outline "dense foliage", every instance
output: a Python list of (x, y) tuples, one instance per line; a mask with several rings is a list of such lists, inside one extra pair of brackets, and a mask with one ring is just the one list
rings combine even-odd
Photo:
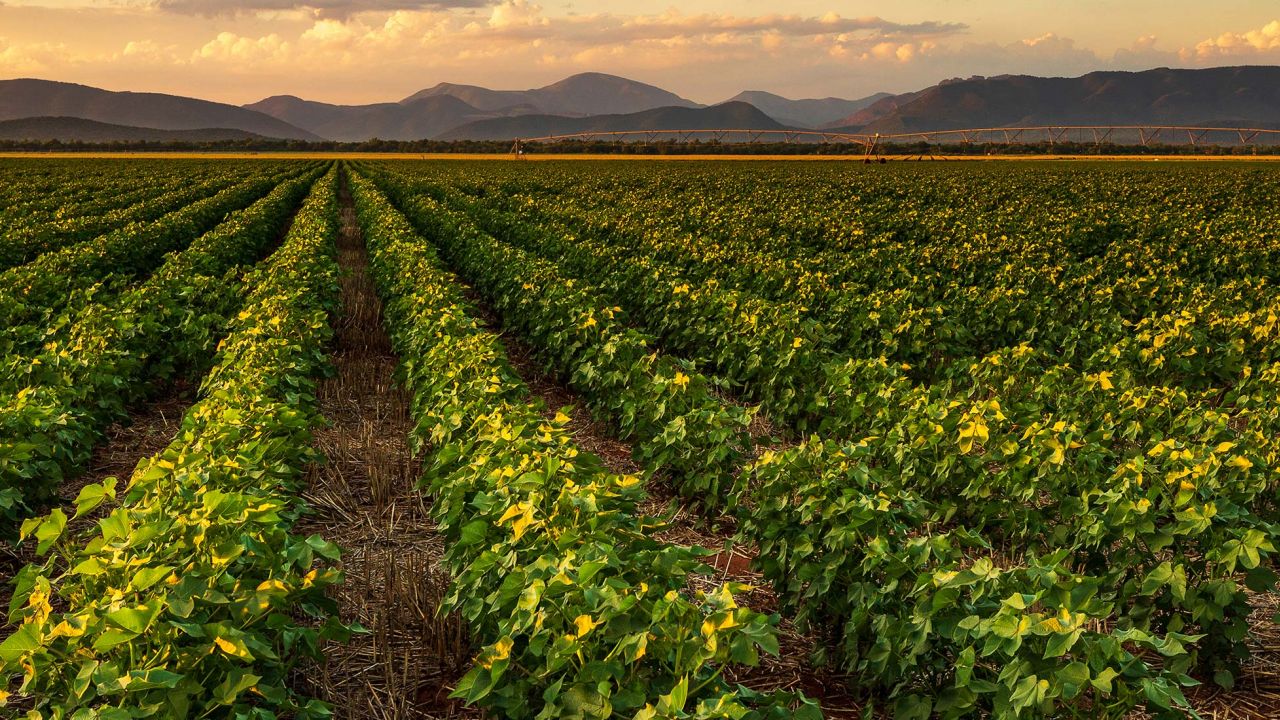
[[(0, 703), (44, 718), (325, 717), (329, 708), (298, 693), (288, 675), (327, 639), (347, 636), (327, 590), (340, 581), (338, 547), (292, 534), (318, 416), (315, 390), (339, 297), (333, 244), (340, 184), (348, 183), (410, 402), (411, 443), (424, 462), (419, 488), (444, 539), (449, 588), (441, 609), (465, 621), (476, 657), (452, 694), (501, 718), (818, 718), (818, 703), (799, 694), (760, 694), (729, 679), (778, 650), (778, 617), (752, 608), (744, 585), (717, 582), (703, 549), (662, 542), (647, 488), (673, 493), (747, 548), (783, 615), (816, 641), (810, 662), (832, 668), (868, 708), (900, 719), (1185, 716), (1188, 688), (1204, 682), (1232, 688), (1248, 661), (1258, 594), (1276, 593), (1280, 527), (1280, 179), (1269, 165), (716, 163), (190, 163), (29, 163), (0, 193), (0, 537), (19, 536), (36, 559), (9, 578), (14, 592), (0, 641)], [(173, 442), (131, 474), (66, 492), (108, 429), (158, 387), (184, 376), (202, 382)], [(615, 474), (578, 443), (568, 414), (535, 401), (489, 322), (497, 322), (632, 450), (640, 475)]]
[[(865, 169), (857, 166), (552, 164), (380, 165), (368, 170), (512, 328), (590, 400), (607, 393), (604, 382), (583, 381), (575, 357), (587, 352), (613, 356), (612, 339), (567, 334), (558, 297), (573, 292), (582, 310), (610, 308), (609, 319), (659, 351), (645, 362), (671, 362), (758, 405), (786, 442), (746, 464), (734, 482), (677, 482), (692, 500), (736, 513), (742, 540), (758, 547), (758, 565), (798, 621), (827, 637), (821, 657), (883, 694), (900, 718), (988, 713), (1011, 717), (1083, 712), (1119, 717), (1137, 705), (1174, 715), (1192, 678), (1231, 686), (1247, 651), (1250, 593), (1275, 590), (1277, 419), (1277, 241), (1273, 215), (1256, 204), (1280, 190), (1269, 167), (1199, 166), (1165, 170), (1126, 165)], [(633, 414), (665, 406), (657, 396), (639, 396)], [(628, 437), (627, 415), (613, 416), (618, 432)]]
[(507, 363), (498, 340), (479, 326), (462, 296), (461, 285), (399, 213), (365, 179), (355, 179), (356, 199), (372, 255), (373, 273), (385, 298), (395, 348), (405, 359), (406, 381), (414, 394), (415, 442), (429, 449), (431, 461), (424, 478), (434, 500), (433, 511), (451, 544), (447, 561), (455, 579), (445, 608), (459, 611), (486, 646), (454, 694), (514, 718), (685, 718), (815, 717), (813, 705), (787, 696), (757, 698), (718, 679), (726, 663), (755, 664), (760, 651), (778, 652), (772, 620), (737, 604), (732, 583), (712, 592), (691, 590), (688, 576), (710, 572), (692, 550), (651, 540), (660, 525), (637, 512), (644, 496), (639, 477), (613, 475), (573, 444), (564, 414), (546, 418)]
[[(312, 190), (279, 249), (242, 280), (244, 302), (219, 346), (217, 359), (170, 447), (141, 463), (126, 485), (113, 479), (81, 489), (71, 518), (61, 508), (23, 523), (22, 534), (37, 542), (42, 563), (28, 565), (18, 576), (8, 618), (17, 628), (0, 646), (0, 676), (21, 675), (20, 693), (36, 698), (36, 716), (54, 718), (232, 717), (271, 718), (284, 711), (297, 718), (329, 716), (322, 703), (297, 697), (286, 681), (291, 668), (316, 652), (319, 637), (345, 635), (324, 589), (341, 578), (335, 571), (312, 566), (318, 560), (336, 561), (338, 549), (318, 538), (291, 536), (289, 526), (302, 510), (294, 493), (307, 464), (315, 459), (309, 432), (320, 420), (315, 409), (314, 380), (325, 369), (330, 314), (337, 306), (337, 267), (332, 253), (336, 222), (336, 171), (331, 170)], [(321, 627), (298, 624), (299, 613), (327, 620)], [(75, 522), (85, 516), (98, 518), (89, 526)], [(184, 264), (198, 267), (208, 256)], [(283, 197), (300, 198), (292, 188)]]

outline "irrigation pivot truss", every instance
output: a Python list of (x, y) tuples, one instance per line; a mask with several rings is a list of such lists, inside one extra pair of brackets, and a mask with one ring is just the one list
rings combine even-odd
[(528, 144), (567, 141), (587, 141), (656, 143), (660, 141), (682, 143), (705, 142), (728, 143), (758, 143), (763, 142), (844, 144), (861, 145), (870, 156), (886, 145), (923, 144), (981, 145), (1056, 144), (1099, 145), (1108, 144), (1149, 146), (1158, 144), (1221, 145), (1243, 146), (1280, 145), (1280, 129), (1154, 125), (1046, 125), (1044, 126), (979, 128), (881, 134), (856, 133), (815, 130), (691, 129), (602, 131), (589, 131), (516, 139), (511, 152), (520, 156)]

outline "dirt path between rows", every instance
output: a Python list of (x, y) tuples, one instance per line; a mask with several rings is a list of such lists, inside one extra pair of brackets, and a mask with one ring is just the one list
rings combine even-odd
[(341, 220), (337, 251), (341, 268), (341, 315), (335, 318), (334, 374), (319, 386), (320, 409), (330, 425), (317, 432), (316, 443), (329, 462), (312, 470), (306, 500), (313, 512), (296, 528), (299, 533), (318, 533), (342, 547), (345, 581), (334, 589), (343, 621), (360, 623), (369, 632), (355, 635), (347, 645), (331, 643), (324, 648), (325, 662), (307, 669), (300, 682), (306, 690), (334, 706), (335, 716), (344, 720), (479, 717), (446, 698), (451, 687), (468, 667), (472, 648), (462, 623), (451, 617), (438, 617), (437, 609), (449, 583), (439, 564), (444, 545), (429, 516), (427, 501), (415, 488), (420, 466), (407, 444), (410, 425), (407, 393), (393, 379), (397, 362), (383, 325), (382, 308), (368, 274), (367, 254), (345, 179), (340, 194)]

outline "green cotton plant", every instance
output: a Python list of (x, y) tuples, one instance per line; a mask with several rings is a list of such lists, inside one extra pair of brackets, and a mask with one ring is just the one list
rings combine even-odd
[(93, 285), (108, 273), (131, 277), (146, 273), (160, 264), (168, 253), (181, 249), (203, 233), (219, 224), (228, 213), (244, 208), (261, 198), (283, 181), (303, 174), (312, 168), (290, 169), (285, 172), (257, 172), (210, 197), (202, 199), (148, 222), (136, 222), (90, 240), (44, 254), (30, 263), (12, 268), (0, 274), (0, 323), (13, 327), (33, 323), (38, 325), (42, 316), (57, 308), (74, 290)]
[(790, 303), (772, 302), (720, 286), (714, 279), (702, 282), (687, 276), (683, 268), (644, 256), (617, 254), (616, 248), (574, 234), (557, 222), (546, 220), (530, 222), (513, 213), (499, 213), (465, 198), (458, 191), (440, 190), (448, 203), (467, 215), (486, 232), (503, 241), (514, 244), (537, 257), (552, 259), (560, 273), (588, 279), (608, 298), (619, 303), (654, 334), (663, 347), (693, 357), (699, 366), (711, 368), (719, 378), (730, 380), (777, 422), (805, 424), (809, 419), (801, 411), (823, 392), (812, 383), (830, 345), (825, 327), (803, 317), (800, 306)]
[(661, 525), (638, 512), (645, 495), (639, 477), (613, 474), (573, 443), (566, 414), (545, 417), (509, 365), (497, 337), (481, 329), (463, 297), (459, 279), (443, 270), (433, 250), (367, 178), (351, 177), (358, 216), (370, 249), (372, 276), (381, 295), (394, 349), (404, 358), (402, 372), (411, 394), (414, 443), (428, 453), (422, 484), (432, 497), (432, 512), (447, 540), (446, 563), (453, 577), (443, 610), (459, 613), (481, 645), (473, 667), (456, 686), (454, 696), (510, 718), (742, 718), (748, 720), (821, 717), (814, 702), (784, 693), (766, 697), (729, 685), (722, 672), (731, 665), (755, 665), (761, 652), (777, 653), (776, 620), (737, 605), (733, 583), (706, 593), (689, 588), (690, 577), (708, 572), (698, 551), (653, 540)]
[[(297, 495), (305, 467), (316, 460), (310, 431), (320, 423), (314, 392), (315, 380), (327, 368), (326, 345), (332, 334), (328, 321), (337, 299), (335, 171), (317, 182), (280, 248), (245, 280), (245, 301), (220, 346), (218, 357), (170, 447), (143, 462), (124, 486), (114, 479), (82, 488), (71, 519), (61, 508), (23, 523), (21, 534), (43, 559), (20, 571), (8, 614), (15, 631), (0, 645), (0, 676), (33, 704), (35, 717), (124, 719), (149, 717), (322, 718), (331, 715), (324, 703), (298, 696), (288, 683), (290, 672), (303, 659), (317, 657), (320, 639), (347, 636), (326, 589), (341, 579), (329, 564), (338, 560), (338, 548), (320, 538), (292, 536), (290, 527), (303, 511)], [(99, 519), (81, 530), (68, 521), (92, 514)]]
[(96, 199), (92, 202), (59, 209), (59, 217), (48, 222), (33, 222), (26, 217), (23, 223), (12, 226), (0, 236), (0, 268), (6, 269), (32, 260), (40, 254), (85, 241), (134, 222), (145, 222), (178, 210), (227, 187), (232, 179), (230, 174), (200, 181), (198, 177), (185, 177), (161, 194), (149, 187), (130, 194), (109, 196)]
[(30, 354), (14, 353), (0, 359), (4, 373), (0, 383), (0, 489), (9, 491), (13, 501), (0, 508), (0, 516), (14, 520), (0, 536), (13, 537), (20, 514), (38, 511), (52, 499), (60, 480), (74, 475), (86, 463), (108, 425), (125, 417), (126, 410), (142, 398), (154, 382), (164, 382), (184, 372), (195, 375), (205, 369), (229, 317), (244, 298), (239, 275), (265, 252), (318, 174), (314, 171), (296, 179), (287, 180), (251, 206), (232, 215), (180, 251), (172, 254), (146, 281), (115, 296), (80, 307), (44, 333), (39, 351)]
[[(831, 642), (845, 666), (894, 687), (922, 684), (915, 708), (954, 702), (960, 687), (941, 687), (876, 660), (912, 658), (912, 647), (961, 648), (984, 631), (982, 649), (1000, 655), (1014, 619), (1018, 639), (1051, 621), (1042, 607), (1059, 608), (1115, 631), (1081, 635), (1064, 647), (1044, 648), (1046, 664), (1008, 657), (999, 681), (962, 676), (975, 704), (1008, 713), (1056, 711), (1060, 703), (1104, 704), (1117, 715), (1139, 703), (1163, 714), (1184, 703), (1179, 690), (1193, 671), (1229, 688), (1247, 651), (1249, 592), (1268, 592), (1277, 582), (1267, 560), (1275, 551), (1276, 525), (1268, 510), (1267, 458), (1275, 456), (1275, 412), (1261, 413), (1248, 384), (1226, 404), (1179, 389), (1131, 385), (1119, 375), (1040, 366), (1041, 359), (1027, 348), (1012, 348), (972, 364), (966, 398), (943, 385), (920, 390), (900, 383), (887, 363), (862, 374), (870, 386), (855, 399), (864, 439), (856, 443), (812, 442), (781, 453), (767, 453), (751, 468), (752, 510), (742, 518), (744, 538), (759, 545), (761, 568), (803, 622), (834, 629)], [(1014, 547), (1025, 556), (1007, 568), (988, 565), (979, 578), (965, 573), (997, 548)], [(1089, 668), (1092, 691), (1107, 696), (1087, 701), (1047, 676), (1080, 677), (1079, 661)], [(947, 676), (956, 657), (944, 655), (927, 665), (926, 677)], [(945, 621), (939, 610), (952, 611), (967, 596), (970, 615)], [(1000, 588), (971, 595), (976, 578)], [(991, 603), (1021, 594), (1011, 611)], [(942, 596), (959, 576), (965, 586)], [(1162, 657), (1159, 664), (1147, 662), (1142, 651)]]
[(404, 195), (409, 217), (455, 262), (502, 315), (539, 352), (549, 368), (560, 372), (569, 387), (583, 394), (596, 412), (612, 421), (621, 438), (633, 440), (635, 457), (650, 472), (668, 470), (683, 495), (707, 507), (733, 503), (740, 493), (735, 485), (736, 470), (750, 451), (749, 427), (753, 410), (729, 404), (713, 393), (711, 381), (688, 365), (656, 352), (652, 339), (629, 326), (621, 309), (604, 302), (592, 287), (560, 275), (551, 264), (498, 242), (477, 229), (469, 220), (428, 199)]
[[(1171, 716), (1187, 703), (1179, 688), (1194, 682), (1186, 674), (1194, 660), (1188, 648), (1204, 637), (1172, 631), (1153, 632), (1122, 623), (1111, 631), (1098, 631), (1113, 619), (1114, 599), (1107, 576), (1088, 576), (1071, 570), (1066, 549), (1044, 557), (1031, 554), (1003, 568), (990, 559), (999, 556), (986, 537), (962, 528), (949, 528), (950, 514), (912, 491), (896, 486), (873, 462), (868, 443), (845, 445), (814, 439), (797, 448), (763, 455), (752, 468), (754, 508), (742, 521), (742, 536), (758, 544), (761, 568), (801, 625), (824, 629), (838, 654), (833, 660), (847, 672), (886, 689), (897, 718), (969, 717), (982, 712), (1010, 718), (1053, 716), (1083, 702), (1103, 717), (1120, 717), (1142, 703)], [(1143, 659), (1144, 654), (1163, 657), (1159, 666)]]

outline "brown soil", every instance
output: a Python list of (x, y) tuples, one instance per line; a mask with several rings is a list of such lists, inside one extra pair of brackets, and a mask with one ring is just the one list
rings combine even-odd
[(367, 257), (349, 192), (343, 185), (338, 255), (343, 274), (341, 281), (342, 314), (335, 319), (334, 374), (319, 387), (320, 408), (331, 425), (318, 431), (315, 443), (329, 461), (313, 469), (306, 498), (313, 513), (297, 528), (300, 533), (319, 533), (343, 548), (341, 567), (346, 580), (333, 590), (344, 621), (358, 623), (369, 632), (356, 634), (348, 644), (329, 643), (324, 649), (325, 660), (317, 667), (306, 668), (299, 684), (334, 706), (335, 716), (344, 720), (479, 717), (446, 696), (470, 663), (472, 647), (464, 626), (457, 618), (437, 613), (450, 579), (439, 563), (444, 549), (424, 496), (414, 488), (421, 468), (406, 442), (410, 428), (407, 393), (393, 380), (397, 362), (383, 325), (381, 305), (367, 273)]

